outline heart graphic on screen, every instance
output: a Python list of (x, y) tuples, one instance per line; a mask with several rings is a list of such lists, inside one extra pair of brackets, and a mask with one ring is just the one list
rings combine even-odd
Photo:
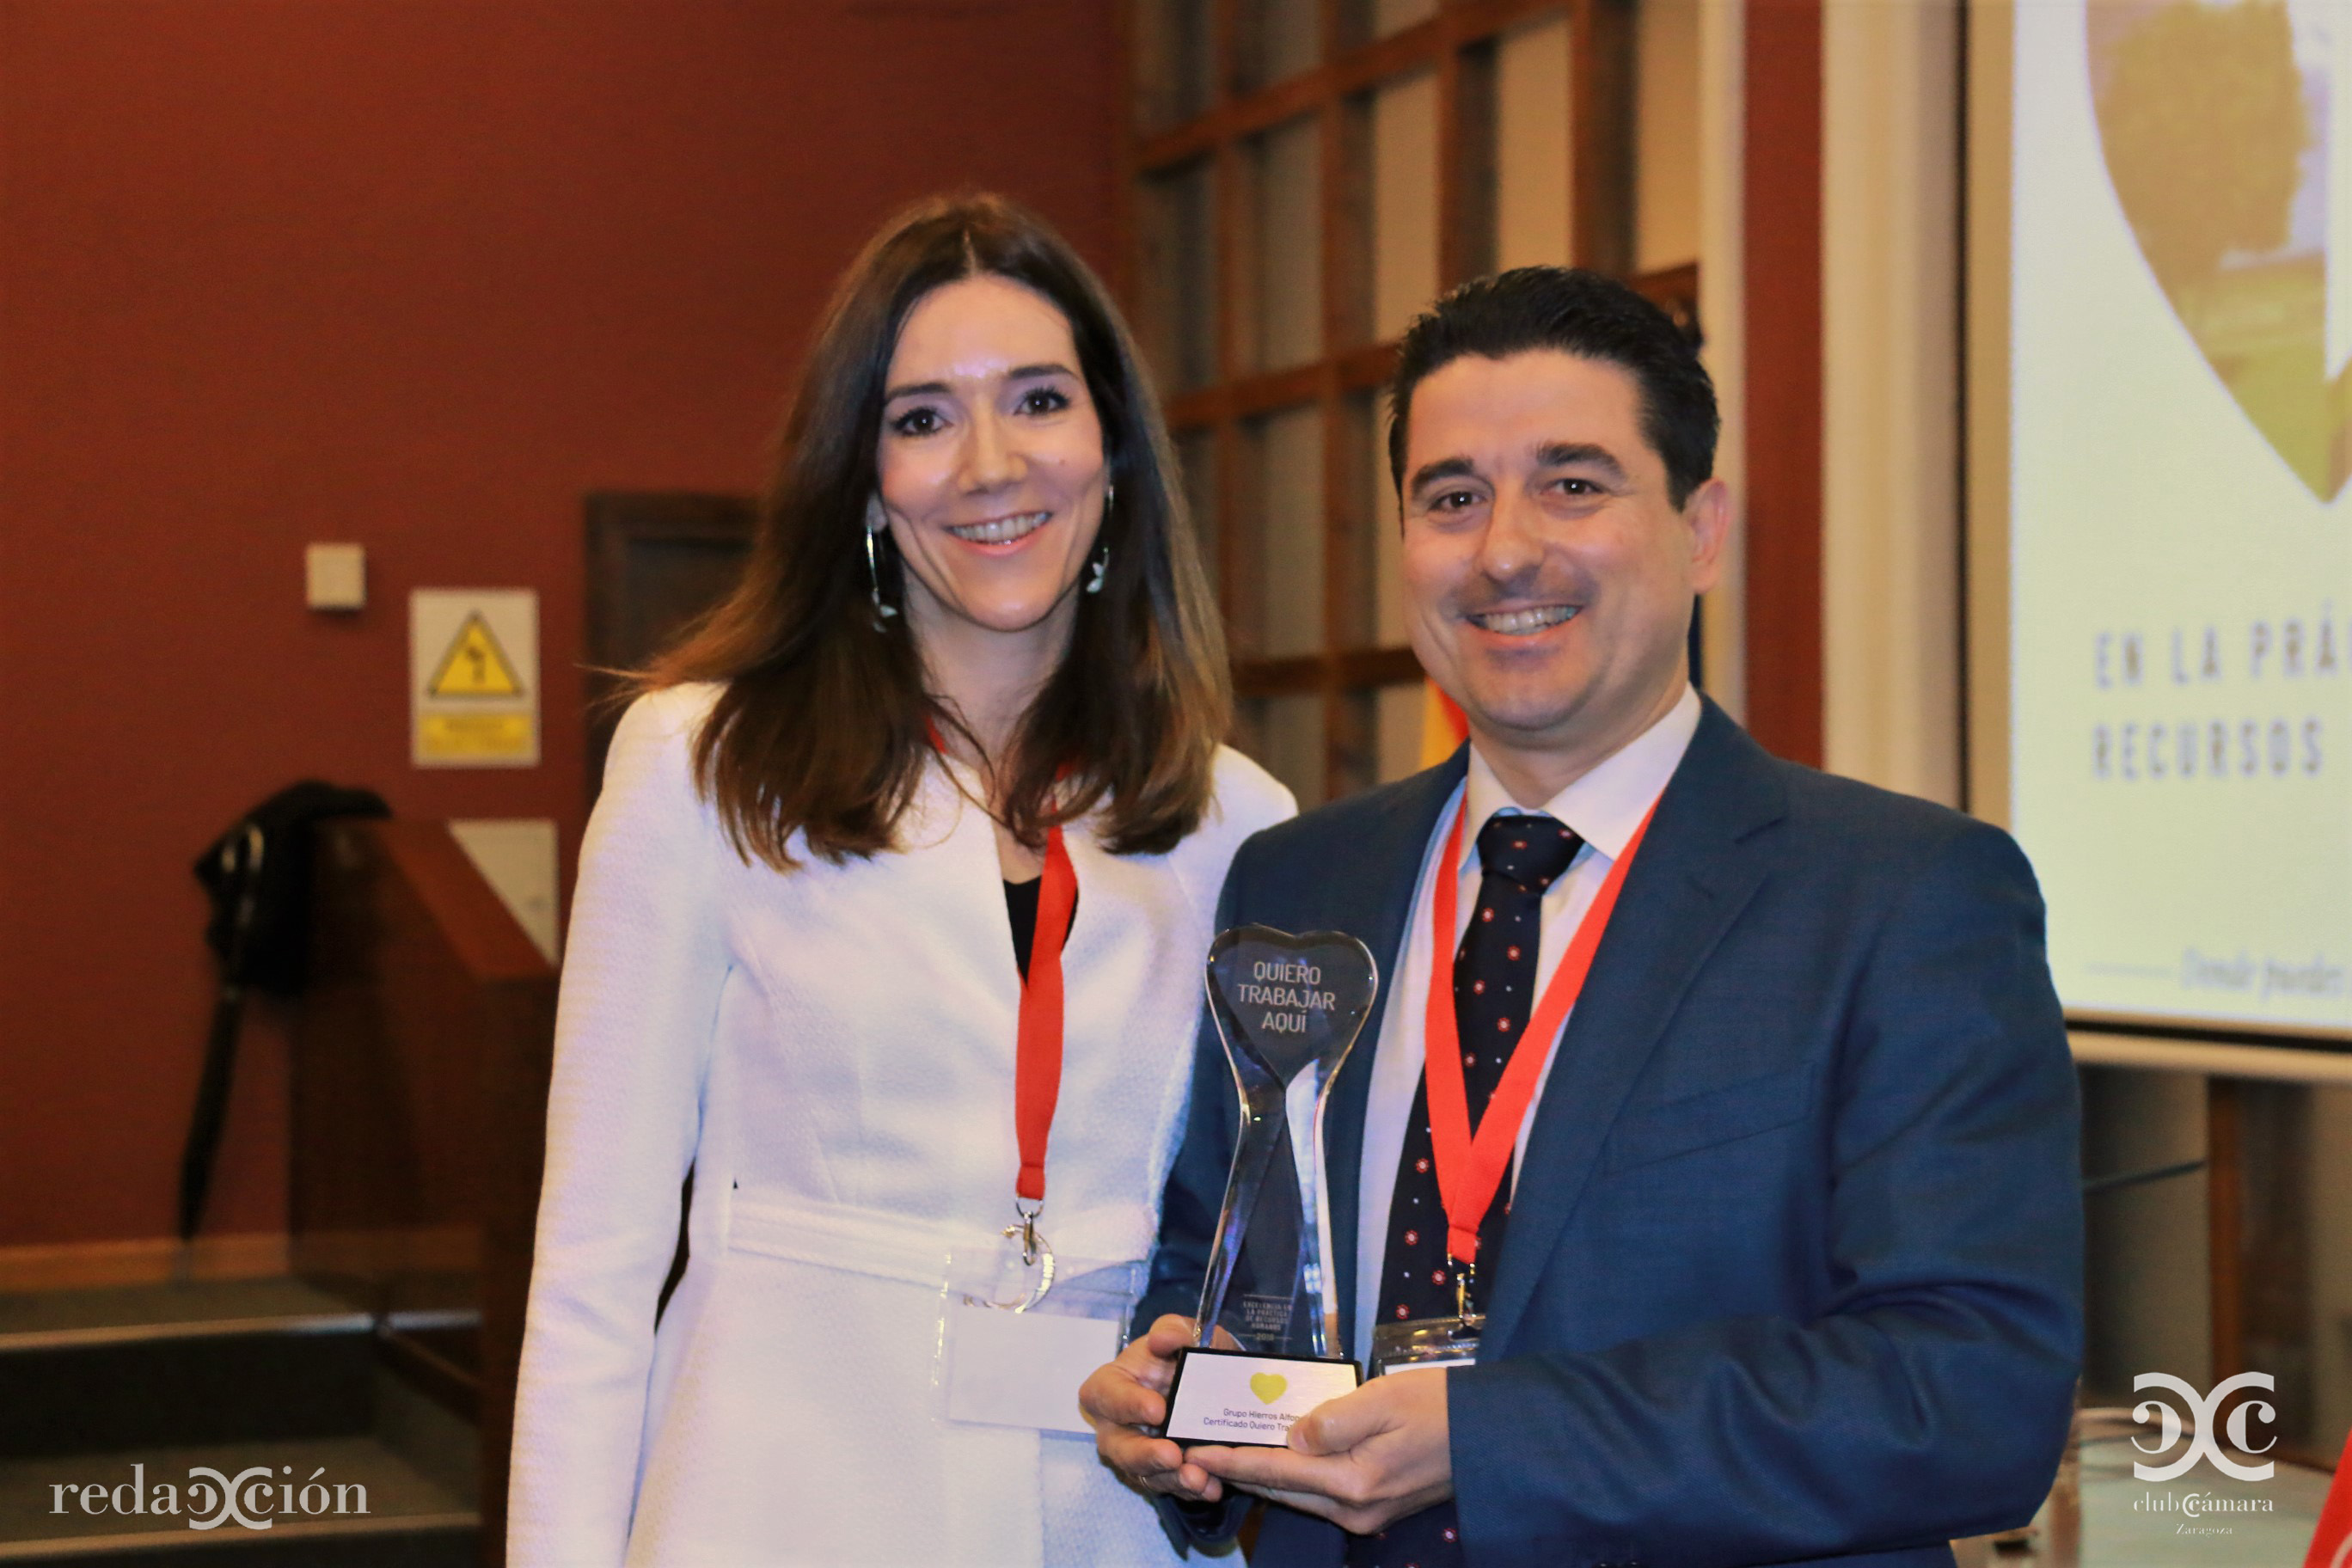
[(1259, 1373), (1252, 1375), (1249, 1380), (1250, 1389), (1262, 1403), (1270, 1405), (1282, 1396), (1287, 1387), (1287, 1380), (1284, 1375), (1271, 1373)]
[(2249, 422), (2320, 500), (2333, 500), (2352, 469), (2352, 388), (2344, 371), (2352, 353), (2352, 124), (2336, 124), (2329, 111), (2334, 62), (2346, 52), (2336, 37), (2352, 20), (2334, 0), (2207, 5), (2199, 0), (2128, 0), (2086, 6), (2092, 89), (2107, 172), (2142, 253), (2177, 317)]

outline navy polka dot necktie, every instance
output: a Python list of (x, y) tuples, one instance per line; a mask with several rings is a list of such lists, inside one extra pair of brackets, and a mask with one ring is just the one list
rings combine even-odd
[[(1482, 873), (1480, 891), (1454, 956), (1454, 1008), (1471, 1123), (1475, 1130), (1536, 1002), (1542, 898), (1574, 858), (1583, 840), (1549, 815), (1500, 813), (1488, 819), (1476, 837)], [(1446, 1224), (1436, 1179), (1425, 1074), (1413, 1100), (1391, 1197), (1380, 1302), (1381, 1321), (1452, 1316), (1455, 1310), (1455, 1289), (1445, 1247)], [(1433, 1568), (1464, 1563), (1454, 1505), (1449, 1500), (1399, 1521), (1379, 1535), (1349, 1538), (1348, 1568)], [(1481, 1224), (1471, 1307), (1482, 1311), (1504, 1240), (1512, 1184), (1507, 1173)]]

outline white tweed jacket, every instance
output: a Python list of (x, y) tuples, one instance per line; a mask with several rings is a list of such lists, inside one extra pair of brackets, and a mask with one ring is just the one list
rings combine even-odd
[[(640, 699), (621, 722), (584, 847), (562, 981), (537, 1250), (517, 1413), (509, 1548), (515, 1565), (1167, 1563), (1171, 1559), (1150, 1508), (1098, 1466), (1089, 1439), (947, 1423), (934, 1384), (949, 1255), (990, 1247), (1009, 1217), (1016, 1156), (1013, 1085), (1018, 984), (992, 826), (940, 765), (927, 776), (894, 852), (835, 867), (812, 857), (788, 875), (737, 856), (690, 780), (689, 746), (716, 689), (686, 686)], [(1066, 834), (1081, 898), (1066, 946), (1066, 1068), (1047, 1166), (1046, 1228), (1066, 1271), (1146, 1259), (1183, 1105), (1213, 909), (1228, 862), (1244, 837), (1293, 813), (1289, 792), (1230, 750), (1218, 757), (1215, 805), (1202, 827), (1167, 856), (1113, 857), (1079, 823)], [(675, 1245), (679, 1184), (696, 1171), (688, 1272), (656, 1331), (655, 1302)]]

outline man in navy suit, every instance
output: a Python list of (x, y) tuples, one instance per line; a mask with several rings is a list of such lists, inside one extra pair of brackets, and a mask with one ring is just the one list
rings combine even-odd
[[(1469, 717), (1470, 743), (1443, 766), (1257, 834), (1232, 863), (1218, 921), (1357, 934), (1382, 963), (1383, 996), (1333, 1089), (1326, 1127), (1338, 1300), (1351, 1353), (1367, 1356), (1374, 1321), (1425, 1313), (1429, 1285), (1474, 1264), (1471, 1308), (1486, 1319), (1474, 1364), (1381, 1375), (1297, 1422), (1286, 1447), (1184, 1449), (1152, 1434), (1199, 1290), (1235, 1133), (1236, 1105), (1220, 1046), (1204, 1025), (1187, 1130), (1170, 1177), (1141, 1336), (1082, 1391), (1106, 1459), (1154, 1493), (1192, 1541), (1234, 1530), (1247, 1492), (1270, 1500), (1254, 1560), (1271, 1564), (1948, 1564), (1947, 1539), (2022, 1523), (2046, 1493), (2068, 1426), (2081, 1348), (2075, 1089), (2031, 869), (2006, 834), (1942, 808), (1774, 760), (1691, 688), (1685, 647), (1692, 600), (1717, 580), (1729, 509), (1713, 470), (1714, 391), (1692, 348), (1659, 310), (1594, 274), (1528, 268), (1457, 289), (1407, 334), (1395, 380), (1390, 458), (1401, 497), (1404, 593), (1420, 661)], [(1431, 1186), (1430, 1164), (1464, 1157), (1437, 1107), (1457, 1048), (1472, 1072), (1471, 1115), (1514, 1115), (1506, 1061), (1530, 1050), (1539, 1069), (1491, 1205)], [(1547, 987), (1587, 921), (1601, 932), (1563, 1028), (1547, 1039), (1488, 991)], [(1573, 859), (1525, 870), (1512, 856), (1556, 832)], [(1499, 910), (1538, 938), (1503, 945), (1478, 928)]]

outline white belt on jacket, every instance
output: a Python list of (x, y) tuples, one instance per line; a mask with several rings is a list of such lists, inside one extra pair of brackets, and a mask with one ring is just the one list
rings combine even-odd
[[(814, 1204), (799, 1197), (740, 1189), (730, 1194), (727, 1246), (734, 1249), (937, 1289), (979, 1262), (996, 1258), (1009, 1244), (994, 1231), (846, 1205)], [(1107, 1268), (1132, 1275), (1131, 1283), (1102, 1278), (1088, 1288), (1139, 1294), (1146, 1263), (1139, 1257), (1104, 1256), (1124, 1249), (1120, 1238), (1132, 1236), (1149, 1217), (1134, 1207), (1099, 1206), (1057, 1216), (1049, 1208), (1040, 1227), (1055, 1247), (1058, 1277), (1066, 1280), (1093, 1278)]]

